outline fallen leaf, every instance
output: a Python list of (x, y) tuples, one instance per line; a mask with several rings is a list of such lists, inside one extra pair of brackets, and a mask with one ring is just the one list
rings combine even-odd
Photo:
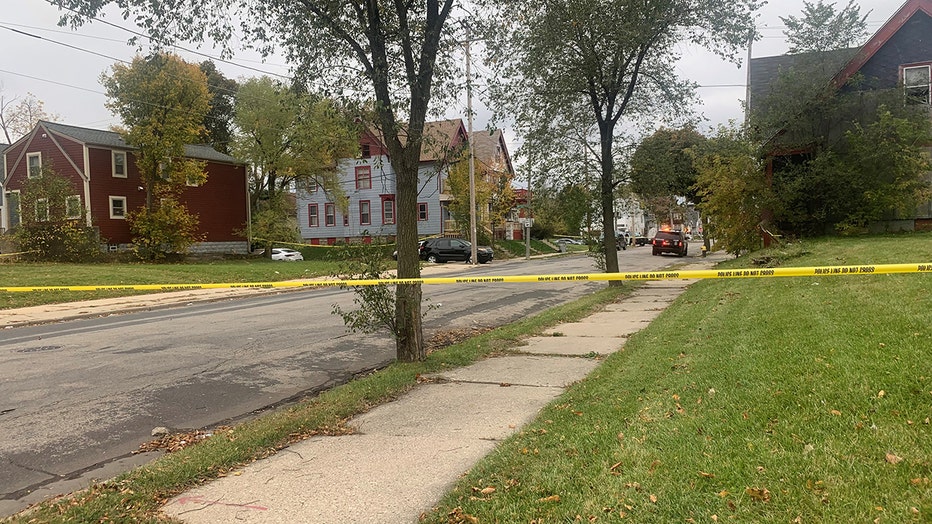
[(485, 488), (480, 491), (481, 494), (486, 495), (496, 492), (496, 488), (490, 486)]
[(713, 474), (702, 471), (699, 471), (699, 475), (705, 478), (715, 478), (715, 475)]
[(885, 392), (884, 390), (880, 390), (877, 395), (879, 399), (880, 398), (883, 398), (885, 396)]
[(833, 408), (830, 413), (835, 416), (840, 416), (842, 413), (838, 410), (834, 410)]
[(656, 495), (655, 494), (651, 494), (650, 496), (649, 494), (649, 499), (652, 503), (656, 503), (658, 499)]
[(560, 496), (558, 495), (553, 495), (539, 499), (539, 502), (560, 502)]
[(887, 453), (885, 456), (886, 463), (887, 462), (891, 464), (897, 464), (903, 460), (902, 458), (896, 455), (891, 453)]
[(726, 490), (723, 490), (719, 492), (718, 495), (720, 498), (724, 498), (728, 496), (731, 493)]
[(718, 522), (718, 516), (714, 514), (710, 517), (713, 522)]
[(770, 501), (771, 495), (768, 489), (764, 488), (752, 488), (748, 487), (750, 488), (746, 488), (745, 493), (750, 496), (753, 500), (761, 502), (766, 502)]
[(622, 462), (619, 462), (614, 464), (610, 467), (610, 471), (615, 472), (622, 464)]
[(478, 524), (479, 520), (475, 517), (471, 515), (466, 513), (459, 507), (452, 510), (448, 515), (448, 521), (452, 524), (461, 524), (465, 523), (472, 524)]

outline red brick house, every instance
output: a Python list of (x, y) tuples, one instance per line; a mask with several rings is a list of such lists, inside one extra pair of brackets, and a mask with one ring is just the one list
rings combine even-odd
[[(87, 209), (88, 225), (98, 230), (101, 243), (113, 250), (127, 248), (132, 241), (126, 217), (127, 213), (144, 205), (146, 198), (135, 162), (134, 148), (126, 144), (118, 133), (41, 121), (31, 132), (1, 151), (3, 169), (0, 178), (3, 198), (0, 204), (0, 230), (7, 231), (19, 224), (19, 192), (25, 180), (44, 166), (49, 166), (60, 175), (70, 179), (77, 193), (68, 199), (67, 208)], [(190, 252), (245, 253), (248, 249), (247, 238), (240, 233), (247, 228), (249, 213), (246, 165), (229, 156), (203, 145), (187, 145), (185, 149), (186, 157), (206, 161), (207, 181), (201, 185), (186, 187), (180, 198), (191, 212), (198, 215), (200, 232), (205, 241), (192, 247)]]

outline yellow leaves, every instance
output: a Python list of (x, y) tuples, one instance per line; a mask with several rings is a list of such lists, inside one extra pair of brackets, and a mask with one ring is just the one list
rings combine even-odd
[(560, 502), (561, 499), (559, 495), (555, 494), (550, 496), (541, 498), (537, 501), (539, 502), (546, 503), (556, 503)]
[(730, 493), (730, 492), (726, 490), (722, 490), (717, 494), (720, 498), (724, 498), (728, 496)]
[(699, 471), (698, 475), (704, 478), (715, 478), (715, 475), (711, 473), (703, 472), (705, 471)]
[(900, 457), (892, 453), (887, 452), (885, 456), (885, 460), (887, 463), (895, 465), (903, 461), (903, 458)]
[(755, 488), (749, 487), (745, 489), (745, 493), (753, 500), (759, 502), (769, 502), (771, 498), (771, 494), (768, 489), (764, 488)]
[(883, 390), (880, 390), (877, 395), (878, 398), (883, 398), (886, 394), (887, 393)]
[(829, 412), (834, 416), (841, 416), (842, 413), (838, 410), (837, 410), (834, 409)]
[(650, 502), (656, 504), (658, 500), (658, 497), (654, 494), (650, 494), (649, 497)]

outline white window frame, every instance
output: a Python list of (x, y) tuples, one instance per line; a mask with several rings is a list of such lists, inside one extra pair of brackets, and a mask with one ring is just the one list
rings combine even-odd
[[(31, 179), (39, 177), (41, 175), (42, 163), (42, 152), (35, 152), (33, 153), (27, 153), (26, 157), (27, 161), (27, 178)], [(38, 160), (35, 173), (33, 171), (33, 167), (31, 162), (34, 158)]]
[(71, 220), (80, 219), (83, 213), (81, 207), (81, 197), (78, 195), (70, 195), (65, 198), (65, 219)]
[[(49, 202), (48, 198), (37, 198), (36, 201), (36, 205), (34, 210), (35, 214), (35, 218), (37, 222), (48, 222), (50, 219), (50, 213)], [(41, 207), (40, 204), (44, 205), (44, 216), (40, 216), (40, 211)]]
[[(117, 178), (128, 178), (128, 154), (124, 151), (117, 151), (113, 150), (115, 151), (111, 151), (111, 155), (112, 177)], [(123, 173), (118, 175), (117, 170), (117, 161), (116, 159), (118, 155), (122, 156), (123, 160), (122, 164), (123, 168)]]
[[(909, 95), (911, 91), (925, 91), (925, 99), (924, 103), (928, 105), (932, 104), (932, 65), (928, 64), (921, 64), (923, 65), (903, 66), (902, 70), (902, 74), (904, 89), (907, 101), (912, 100), (921, 101), (921, 98)], [(925, 70), (925, 83), (916, 83), (910, 84), (907, 78), (909, 71)]]
[(395, 224), (395, 201), (392, 199), (384, 199), (382, 202), (382, 221), (383, 225), (391, 225)]
[[(109, 198), (109, 214), (111, 219), (125, 220), (128, 211), (127, 209), (126, 196), (115, 196), (111, 195)], [(118, 202), (116, 201), (122, 202), (123, 211), (123, 215), (118, 215), (114, 214), (114, 202)]]

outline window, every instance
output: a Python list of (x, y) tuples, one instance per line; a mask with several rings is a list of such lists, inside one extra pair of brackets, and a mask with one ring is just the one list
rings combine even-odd
[(81, 218), (82, 213), (80, 196), (76, 195), (66, 197), (65, 202), (65, 209), (66, 219), (77, 219)]
[(428, 203), (418, 203), (418, 221), (428, 221)]
[(361, 155), (363, 158), (367, 158), (371, 156), (371, 149), (370, 144), (362, 144), (361, 147)]
[(928, 105), (932, 100), (930, 98), (932, 83), (931, 73), (929, 64), (920, 66), (910, 67), (903, 67), (903, 74), (904, 86), (907, 102), (915, 104), (924, 104)]
[(370, 166), (356, 166), (356, 189), (371, 189), (372, 184), (371, 177), (371, 170)]
[(41, 176), (41, 153), (27, 153), (27, 164), (28, 168), (27, 177), (30, 178), (35, 178)]
[(47, 198), (41, 198), (36, 200), (35, 211), (35, 215), (36, 221), (41, 222), (47, 222), (49, 219), (49, 203)]
[(319, 190), (319, 185), (316, 179), (312, 179), (305, 182), (304, 187), (306, 193), (315, 193)]
[(359, 205), (360, 225), (371, 225), (370, 201), (360, 201)]
[(325, 226), (329, 227), (333, 227), (336, 223), (335, 216), (335, 204), (331, 203), (325, 203)]
[(349, 214), (347, 213), (343, 213), (343, 226), (345, 227), (349, 227)]
[(318, 204), (314, 203), (310, 203), (308, 206), (308, 227), (319, 227)]
[(109, 196), (110, 204), (110, 219), (126, 219), (126, 197), (120, 196)]
[(112, 177), (125, 178), (127, 177), (126, 160), (126, 152), (114, 151), (112, 153)]
[(17, 190), (6, 193), (6, 201), (9, 211), (9, 226), (12, 228), (18, 226), (21, 221), (20, 196), (20, 192)]
[(395, 206), (394, 208), (395, 201), (391, 198), (387, 198), (382, 200), (382, 224), (395, 224)]

